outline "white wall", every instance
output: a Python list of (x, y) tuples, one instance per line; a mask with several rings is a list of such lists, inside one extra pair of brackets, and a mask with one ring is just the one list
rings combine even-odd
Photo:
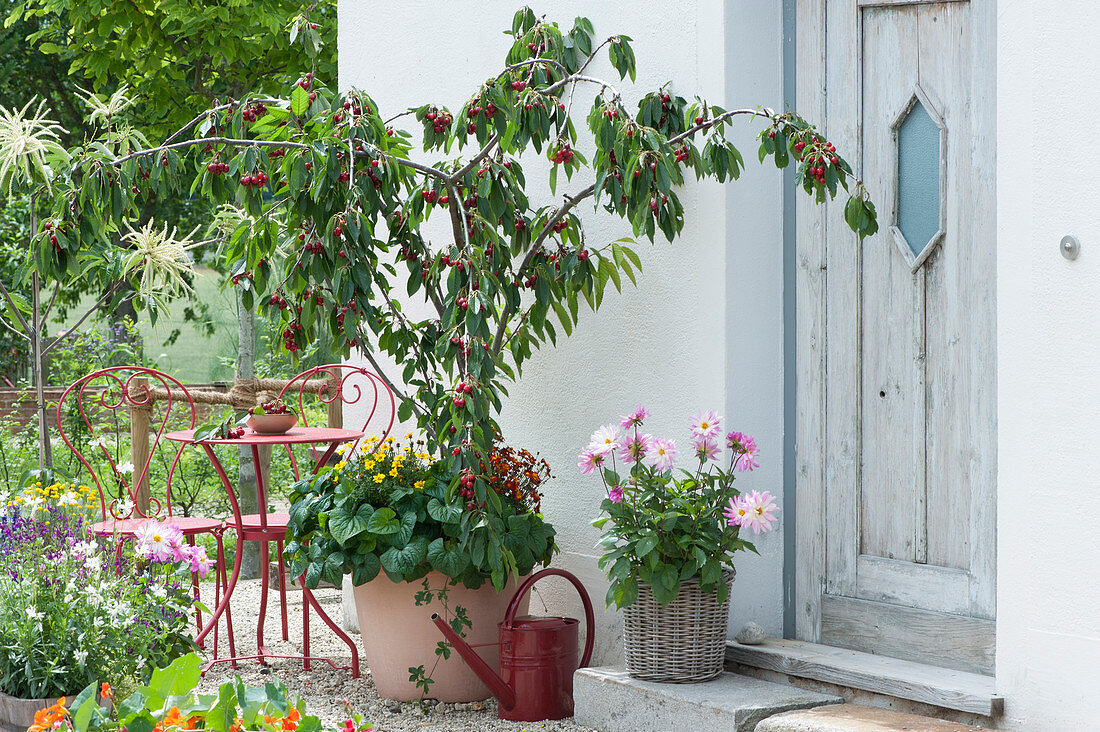
[[(998, 403), (999, 435), (997, 687), (1006, 698), (1006, 727), (1022, 730), (1086, 730), (1100, 727), (1100, 582), (1096, 581), (1100, 559), (1100, 473), (1097, 468), (1097, 406), (1100, 402), (1100, 227), (1096, 216), (1100, 197), (1100, 149), (1093, 141), (1100, 89), (1096, 83), (1100, 52), (1094, 33), (1100, 26), (1100, 6), (1092, 0), (1063, 0), (1056, 4), (1001, 0), (998, 4), (998, 267)], [(1059, 239), (1068, 232), (1079, 236), (1083, 248), (1078, 260), (1069, 263), (1058, 254)]]
[[(686, 421), (699, 409), (719, 408), (730, 426), (758, 435), (766, 466), (740, 484), (781, 493), (782, 457), (781, 198), (778, 175), (759, 172), (750, 134), (741, 145), (751, 172), (728, 195), (719, 185), (689, 186), (682, 197), (687, 223), (678, 244), (640, 242), (637, 248), (645, 266), (637, 287), (608, 295), (599, 314), (584, 313), (575, 335), (534, 356), (511, 391), (501, 422), (510, 442), (543, 453), (557, 476), (547, 489), (544, 510), (557, 529), (561, 554), (555, 563), (582, 576), (598, 609), (602, 607), (607, 584), (595, 565), (597, 532), (589, 523), (597, 515), (603, 490), (598, 481), (578, 474), (575, 460), (593, 430), (643, 402), (653, 414), (649, 430), (687, 445)], [(535, 8), (568, 27), (577, 14), (593, 19), (598, 37), (621, 33), (633, 37), (639, 73), (637, 85), (624, 92), (632, 108), (642, 93), (672, 79), (673, 91), (689, 98), (697, 93), (724, 106), (781, 105), (780, 7), (774, 0), (742, 0), (728, 4), (715, 0), (678, 4), (647, 0), (632, 3), (628, 14), (617, 4), (559, 0)], [(346, 1), (340, 4), (340, 86), (367, 89), (386, 115), (432, 100), (457, 111), (479, 83), (502, 66), (508, 40), (499, 31), (509, 27), (516, 0), (442, 4), (422, 0), (383, 4)], [(731, 625), (735, 631), (746, 619), (756, 619), (775, 635), (781, 630), (782, 536), (777, 532), (758, 543), (764, 557), (744, 556), (739, 563)], [(582, 205), (588, 239), (602, 244), (631, 233), (628, 224)], [(613, 662), (621, 651), (618, 615), (606, 611), (600, 618), (596, 661)], [(577, 615), (580, 606), (566, 600), (566, 585), (548, 581), (543, 594), (551, 611)], [(545, 178), (546, 160), (524, 160), (528, 182)], [(595, 92), (586, 89), (577, 93), (581, 125)], [(601, 61), (592, 65), (591, 74), (613, 80), (609, 63)], [(727, 40), (736, 52), (736, 74), (728, 78)], [(433, 235), (443, 238), (447, 230), (441, 226)], [(537, 600), (531, 612), (544, 611)]]

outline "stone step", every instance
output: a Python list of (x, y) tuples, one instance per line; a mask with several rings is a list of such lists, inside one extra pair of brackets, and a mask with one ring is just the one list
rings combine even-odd
[(839, 704), (782, 713), (768, 718), (758, 724), (754, 732), (972, 732), (981, 728), (933, 718), (855, 704)]
[(579, 668), (574, 677), (575, 722), (602, 732), (665, 732), (669, 730), (690, 730), (694, 732), (753, 732), (761, 720), (781, 712), (842, 703), (842, 698), (726, 672), (714, 680), (697, 684), (663, 684), (632, 679), (622, 668)]

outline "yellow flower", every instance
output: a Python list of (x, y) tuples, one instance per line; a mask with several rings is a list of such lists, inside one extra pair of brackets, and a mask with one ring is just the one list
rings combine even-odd
[(385, 478), (384, 474), (378, 473), (373, 476), (373, 478), (374, 482), (378, 483), (382, 482)]
[(388, 474), (392, 477), (397, 477), (398, 473), (397, 467), (395, 467), (390, 470)]
[(372, 459), (369, 459), (364, 462), (364, 468), (368, 470), (375, 468), (376, 461)]
[(414, 488), (417, 490), (423, 490), (425, 486), (425, 481), (423, 480), (419, 480), (414, 483)]

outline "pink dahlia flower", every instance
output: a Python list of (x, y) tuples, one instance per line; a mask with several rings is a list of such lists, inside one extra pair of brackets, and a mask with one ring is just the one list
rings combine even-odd
[(598, 455), (605, 455), (610, 453), (620, 446), (622, 439), (622, 435), (618, 429), (613, 425), (607, 425), (598, 429), (592, 436), (588, 449)]
[(618, 450), (618, 455), (625, 465), (629, 465), (639, 462), (649, 453), (652, 448), (653, 438), (648, 434), (643, 435), (636, 435), (625, 440)]
[(718, 436), (720, 432), (720, 416), (713, 410), (708, 410), (693, 417), (690, 426), (693, 437), (699, 440), (710, 440)]
[(678, 453), (675, 444), (674, 440), (660, 439), (659, 438), (652, 441), (651, 449), (646, 456), (645, 463), (662, 472), (672, 469)]
[(634, 412), (623, 417), (620, 424), (624, 428), (628, 429), (634, 427), (641, 426), (644, 419), (651, 415), (642, 405), (638, 405)]
[(597, 453), (589, 447), (580, 454), (578, 465), (583, 474), (590, 474), (596, 471), (603, 463), (605, 455)]
[(753, 491), (749, 494), (739, 496), (730, 500), (730, 508), (724, 512), (731, 526), (738, 526), (752, 530), (755, 535), (771, 529), (777, 520), (778, 507), (774, 497), (767, 491), (761, 492)]
[(737, 456), (734, 466), (740, 471), (750, 471), (759, 466), (757, 460), (759, 449), (754, 437), (738, 432), (731, 432), (727, 434), (727, 445)]
[(622, 487), (617, 485), (613, 487), (609, 490), (608, 496), (610, 500), (614, 503), (618, 503), (622, 501), (624, 497), (624, 493)]

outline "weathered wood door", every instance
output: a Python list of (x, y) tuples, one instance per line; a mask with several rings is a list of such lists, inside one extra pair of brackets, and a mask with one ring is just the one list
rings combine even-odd
[(994, 138), (995, 24), (993, 0), (798, 0), (798, 106), (849, 159), (870, 190), (879, 212), (880, 233), (860, 243), (843, 224), (841, 204), (824, 212), (802, 202), (798, 211), (798, 532), (797, 633), (802, 639), (966, 670), (993, 673), (995, 601), (995, 481), (996, 475)]

